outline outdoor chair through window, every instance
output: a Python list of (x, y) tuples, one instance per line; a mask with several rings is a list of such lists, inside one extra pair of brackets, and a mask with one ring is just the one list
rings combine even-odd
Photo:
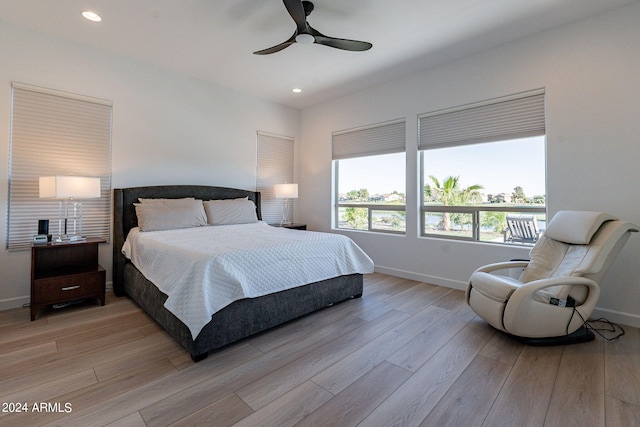
[(535, 244), (539, 238), (540, 233), (535, 215), (507, 215), (506, 219), (507, 223), (507, 228), (504, 233), (504, 242), (515, 243), (520, 243)]

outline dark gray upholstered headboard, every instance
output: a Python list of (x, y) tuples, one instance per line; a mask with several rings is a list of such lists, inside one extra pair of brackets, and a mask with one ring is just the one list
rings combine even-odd
[(124, 295), (124, 267), (127, 260), (122, 254), (121, 250), (128, 233), (132, 228), (137, 226), (137, 219), (134, 204), (138, 202), (138, 198), (175, 198), (192, 197), (203, 200), (209, 200), (230, 199), (246, 197), (255, 202), (257, 217), (261, 220), (261, 212), (260, 193), (246, 190), (222, 187), (190, 185), (170, 185), (166, 186), (158, 186), (136, 187), (120, 189), (114, 189), (114, 211), (113, 272), (113, 285), (114, 293), (119, 296)]

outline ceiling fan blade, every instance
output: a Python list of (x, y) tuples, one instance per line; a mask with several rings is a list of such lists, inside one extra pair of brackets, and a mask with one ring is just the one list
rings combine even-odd
[(254, 52), (252, 52), (256, 55), (265, 55), (275, 53), (280, 51), (286, 48), (295, 43), (295, 41), (291, 42), (287, 41), (273, 47)]
[(354, 40), (344, 39), (322, 36), (318, 37), (315, 37), (315, 43), (339, 49), (350, 51), (365, 51), (371, 49), (373, 45), (368, 42)]
[(319, 32), (310, 26), (308, 26), (309, 32), (313, 35), (315, 39), (315, 43), (339, 49), (350, 51), (365, 51), (371, 49), (373, 45), (368, 42), (354, 40), (344, 39), (332, 37), (327, 36)]
[(265, 55), (275, 53), (280, 51), (288, 47), (296, 42), (295, 39), (297, 32), (295, 32), (289, 39), (284, 42), (269, 48), (254, 52), (252, 52), (256, 55)]
[(296, 24), (298, 33), (305, 31), (306, 27), (306, 14), (301, 0), (283, 0), (284, 5), (292, 18)]

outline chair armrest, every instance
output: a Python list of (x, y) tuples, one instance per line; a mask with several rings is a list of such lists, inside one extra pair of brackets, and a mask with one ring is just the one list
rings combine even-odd
[(548, 278), (532, 281), (524, 284), (517, 290), (524, 294), (533, 294), (537, 291), (556, 286), (565, 286), (580, 285), (589, 287), (591, 292), (592, 289), (599, 292), (599, 285), (594, 281), (585, 277), (563, 277), (559, 278)]
[[(575, 309), (585, 321), (590, 316), (598, 300), (600, 293), (600, 286), (594, 281), (584, 277), (565, 277), (563, 278), (541, 279), (524, 284), (513, 292), (505, 309), (504, 318), (505, 328), (508, 323), (512, 330), (516, 328), (511, 324), (517, 319), (530, 319), (531, 312), (541, 312), (534, 307), (542, 305), (550, 310), (567, 312), (570, 313)], [(585, 286), (589, 288), (587, 299), (581, 304), (575, 307), (562, 307), (556, 306), (535, 300), (534, 296), (536, 292), (550, 287), (572, 285)], [(570, 317), (572, 324), (582, 323), (578, 316)], [(545, 310), (546, 321), (551, 321), (553, 316), (550, 311)], [(511, 333), (517, 334), (520, 332), (515, 330)], [(559, 324), (564, 329), (564, 324)], [(561, 335), (564, 333), (559, 333), (556, 335)]]
[[(466, 290), (465, 295), (466, 301), (469, 302), (470, 293), (472, 286), (472, 281), (476, 273), (485, 273), (490, 274), (495, 271), (503, 270), (511, 268), (525, 268), (529, 264), (529, 260), (514, 260), (504, 262), (489, 264), (481, 267), (474, 271), (470, 277)], [(499, 275), (493, 275), (497, 277)]]

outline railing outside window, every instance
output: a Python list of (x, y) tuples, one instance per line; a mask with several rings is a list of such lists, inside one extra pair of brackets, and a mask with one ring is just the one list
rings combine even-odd
[[(536, 217), (538, 230), (541, 234), (546, 227), (546, 206), (453, 206), (429, 205), (422, 207), (421, 222), (422, 235), (426, 237), (433, 237), (497, 243), (510, 243), (509, 232), (506, 223), (506, 216), (511, 215), (532, 215)], [(386, 205), (371, 203), (339, 203), (337, 207), (337, 228), (341, 229), (406, 234), (406, 205)], [(445, 226), (447, 214), (449, 225)]]
[(423, 236), (498, 243), (509, 243), (509, 232), (506, 222), (507, 215), (531, 215), (535, 216), (538, 228), (541, 233), (546, 227), (546, 207), (541, 205), (531, 206), (503, 206), (498, 204), (486, 206), (458, 206), (426, 205), (421, 208), (421, 228)]
[(341, 229), (347, 229), (402, 234), (406, 233), (406, 211), (405, 205), (353, 203), (339, 203), (337, 207), (337, 227)]

